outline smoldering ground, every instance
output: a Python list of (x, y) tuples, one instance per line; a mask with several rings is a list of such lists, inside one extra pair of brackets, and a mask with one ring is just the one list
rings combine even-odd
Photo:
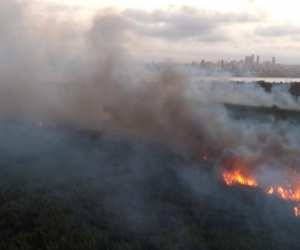
[[(126, 241), (152, 249), (170, 245), (181, 249), (186, 248), (207, 249), (224, 246), (224, 240), (213, 243), (218, 234), (237, 243), (237, 249), (250, 244), (256, 249), (274, 248), (282, 246), (295, 250), (298, 245), (295, 234), (300, 222), (289, 211), (293, 209), (292, 204), (265, 196), (260, 190), (228, 189), (219, 178), (217, 164), (233, 156), (246, 162), (244, 167), (260, 174), (263, 182), (270, 182), (268, 176), (280, 177), (277, 173), (292, 165), (299, 165), (299, 131), (297, 124), (246, 119), (234, 120), (220, 102), (236, 102), (249, 105), (281, 106), (285, 108), (298, 109), (298, 100), (289, 94), (287, 87), (267, 93), (256, 84), (237, 85), (194, 82), (185, 69), (169, 66), (157, 73), (130, 62), (135, 38), (130, 23), (119, 13), (113, 10), (100, 11), (91, 21), (89, 28), (75, 29), (77, 23), (58, 21), (51, 28), (51, 39), (40, 32), (43, 26), (37, 24), (38, 18), (29, 14), (30, 5), (13, 1), (0, 0), (0, 29), (5, 31), (0, 46), (2, 67), (0, 77), (1, 157), (3, 197), (7, 210), (3, 210), (3, 222), (6, 226), (18, 224), (14, 232), (3, 233), (9, 243), (15, 232), (26, 232), (29, 226), (46, 230), (61, 227), (66, 236), (69, 229), (75, 235), (87, 226), (89, 232), (102, 229), (109, 240)], [(43, 209), (50, 215), (59, 214), (57, 221), (53, 224), (38, 216)], [(78, 130), (102, 134), (99, 140), (91, 141), (87, 135), (79, 133)], [(4, 213), (21, 214), (11, 222)], [(50, 83), (58, 74), (62, 83)], [(278, 230), (279, 223), (285, 223), (286, 231)], [(23, 239), (25, 243), (34, 237), (30, 234)], [(35, 236), (34, 244), (49, 244), (35, 242), (40, 236)], [(42, 25), (49, 25), (48, 20), (43, 20)], [(63, 225), (58, 222), (65, 219), (67, 224)], [(56, 246), (64, 245), (62, 238)], [(209, 162), (203, 162), (204, 155), (208, 158)], [(53, 204), (53, 210), (45, 208)], [(45, 126), (37, 125), (41, 120)], [(244, 240), (238, 242), (237, 235)], [(260, 238), (258, 242), (251, 241)]]

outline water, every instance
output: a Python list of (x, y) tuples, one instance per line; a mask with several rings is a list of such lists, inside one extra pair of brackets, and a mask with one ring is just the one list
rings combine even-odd
[(239, 81), (248, 82), (252, 82), (263, 81), (273, 83), (278, 83), (282, 82), (283, 83), (300, 82), (300, 78), (286, 78), (260, 77), (237, 77), (223, 76), (215, 77), (199, 76), (201, 77), (196, 77), (193, 79), (201, 81), (219, 81), (223, 82), (233, 81), (237, 82)]

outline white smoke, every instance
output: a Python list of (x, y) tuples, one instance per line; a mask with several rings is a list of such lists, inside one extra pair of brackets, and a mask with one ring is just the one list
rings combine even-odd
[[(0, 27), (3, 37), (0, 43), (1, 61), (2, 67), (0, 77), (0, 118), (28, 117), (59, 125), (66, 125), (99, 132), (120, 129), (131, 135), (151, 141), (182, 148), (195, 158), (202, 158), (204, 154), (213, 157), (220, 157), (229, 153), (235, 154), (254, 162), (270, 162), (275, 161), (284, 163), (287, 157), (299, 161), (300, 146), (299, 129), (288, 123), (275, 123), (244, 120), (238, 121), (232, 119), (222, 104), (211, 104), (224, 102), (251, 105), (271, 106), (276, 105), (283, 108), (299, 109), (299, 103), (288, 92), (288, 86), (279, 86), (272, 89), (271, 93), (267, 93), (257, 84), (240, 84), (204, 82), (196, 82), (182, 69), (168, 67), (158, 72), (149, 71), (145, 67), (133, 65), (130, 51), (135, 49), (131, 46), (131, 35), (129, 26), (115, 10), (101, 10), (92, 18), (90, 29), (76, 29), (77, 22), (60, 22), (58, 18), (50, 28), (49, 21), (31, 16), (28, 5), (21, 4), (16, 1), (0, 0)], [(57, 78), (67, 83), (51, 84), (51, 81)], [(51, 36), (41, 32), (42, 28), (49, 29)]]
[(202, 81), (194, 81), (192, 84), (192, 91), (191, 95), (203, 101), (208, 102), (225, 103), (246, 105), (255, 106), (260, 106), (271, 107), (275, 105), (279, 107), (285, 109), (300, 110), (300, 104), (298, 99), (292, 96), (289, 92), (290, 84), (278, 85), (274, 85), (269, 93), (262, 88), (259, 84), (255, 83), (245, 83), (245, 84), (226, 82), (215, 82), (204, 80)]

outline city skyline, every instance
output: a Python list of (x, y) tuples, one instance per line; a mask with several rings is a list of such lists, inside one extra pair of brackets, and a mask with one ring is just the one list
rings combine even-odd
[(256, 55), (256, 61), (254, 53), (251, 55), (246, 55), (244, 59), (238, 60), (229, 61), (222, 59), (215, 62), (207, 61), (203, 59), (199, 62), (194, 61), (189, 64), (185, 64), (186, 66), (200, 69), (204, 70), (204, 74), (209, 75), (217, 75), (221, 73), (229, 73), (233, 76), (242, 76), (265, 77), (300, 77), (300, 65), (296, 65), (280, 64), (276, 63), (276, 57), (272, 56), (270, 60), (260, 62), (260, 55)]
[[(244, 58), (240, 58), (235, 60), (228, 60), (225, 58), (220, 59), (216, 61), (207, 61), (205, 58), (201, 59), (201, 61), (212, 62), (212, 63), (221, 62), (221, 64), (223, 60), (224, 64), (226, 62), (230, 63), (231, 62), (243, 62), (244, 64), (253, 65), (257, 64), (255, 65), (270, 63), (273, 65), (279, 64), (280, 65), (295, 65), (293, 64), (289, 64), (277, 63), (276, 58), (276, 56), (271, 56), (273, 57), (269, 58), (271, 60), (261, 60), (262, 58), (258, 55), (253, 54), (249, 56), (246, 55)], [(300, 65), (300, 63), (298, 64), (294, 64), (296, 65)]]

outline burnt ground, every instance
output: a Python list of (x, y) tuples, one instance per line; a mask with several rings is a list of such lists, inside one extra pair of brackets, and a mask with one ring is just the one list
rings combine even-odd
[(300, 219), (293, 215), (293, 204), (272, 196), (268, 196), (258, 189), (238, 186), (229, 187), (224, 184), (212, 160), (205, 162), (192, 162), (186, 157), (164, 147), (135, 140), (119, 133), (113, 134), (103, 134), (99, 137), (66, 129), (38, 127), (34, 124), (10, 122), (0, 124), (0, 249), (147, 249), (239, 249), (251, 250), (266, 249), (300, 249)]

